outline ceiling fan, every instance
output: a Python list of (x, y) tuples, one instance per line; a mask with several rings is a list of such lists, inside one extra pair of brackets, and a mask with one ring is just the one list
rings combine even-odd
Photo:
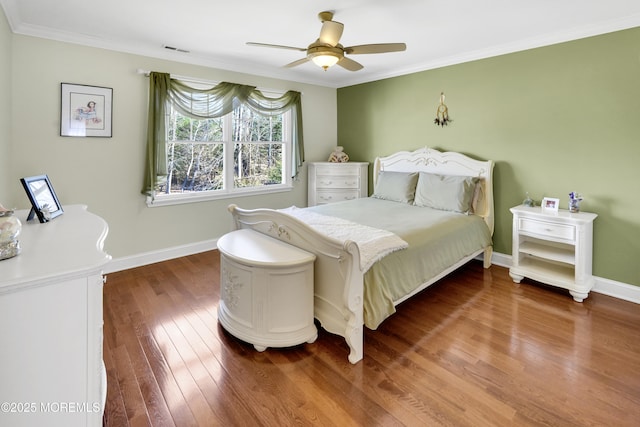
[(336, 64), (350, 71), (357, 71), (363, 68), (361, 64), (345, 56), (346, 55), (383, 53), (405, 51), (407, 46), (403, 43), (366, 44), (357, 46), (343, 47), (339, 42), (345, 26), (341, 23), (333, 20), (333, 12), (329, 11), (324, 11), (317, 14), (322, 24), (319, 38), (306, 48), (301, 48), (288, 46), (251, 42), (247, 42), (247, 45), (265, 47), (285, 49), (306, 52), (306, 57), (287, 64), (285, 67), (289, 68), (297, 66), (310, 61), (321, 67), (326, 71), (330, 67)]

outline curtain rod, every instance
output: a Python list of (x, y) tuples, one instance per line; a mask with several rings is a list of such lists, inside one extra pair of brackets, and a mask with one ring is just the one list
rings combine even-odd
[[(189, 82), (214, 85), (221, 82), (215, 81), (195, 78), (186, 76), (171, 74), (170, 75), (171, 78), (184, 81)], [(271, 89), (269, 88), (255, 87), (259, 90), (263, 92), (280, 93), (284, 93), (288, 90), (278, 89)], [(138, 68), (136, 73), (149, 77), (151, 71)], [(299, 93), (303, 96), (303, 91)]]

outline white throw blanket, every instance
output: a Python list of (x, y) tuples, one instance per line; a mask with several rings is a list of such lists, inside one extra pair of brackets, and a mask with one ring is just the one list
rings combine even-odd
[(360, 252), (360, 267), (364, 273), (377, 261), (389, 254), (393, 252), (407, 247), (408, 243), (393, 233), (388, 231), (375, 228), (355, 223), (344, 219), (320, 214), (293, 206), (278, 211), (294, 217), (300, 220), (319, 232), (342, 242), (349, 240), (356, 243)]

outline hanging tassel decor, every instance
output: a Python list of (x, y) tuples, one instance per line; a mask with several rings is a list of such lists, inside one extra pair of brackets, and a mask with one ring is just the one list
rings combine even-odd
[(445, 100), (445, 96), (443, 91), (440, 96), (440, 101), (439, 105), (437, 109), (436, 117), (434, 123), (443, 127), (453, 121), (448, 114), (448, 109), (444, 102)]

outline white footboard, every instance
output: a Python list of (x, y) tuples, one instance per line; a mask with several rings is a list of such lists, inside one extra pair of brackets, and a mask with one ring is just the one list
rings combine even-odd
[(344, 337), (350, 349), (349, 361), (354, 364), (363, 358), (363, 273), (360, 269), (358, 245), (351, 241), (343, 243), (319, 233), (294, 217), (271, 209), (244, 210), (233, 204), (227, 207), (233, 216), (235, 229), (249, 228), (310, 252), (316, 255), (314, 270), (314, 317), (318, 319), (325, 330)]

